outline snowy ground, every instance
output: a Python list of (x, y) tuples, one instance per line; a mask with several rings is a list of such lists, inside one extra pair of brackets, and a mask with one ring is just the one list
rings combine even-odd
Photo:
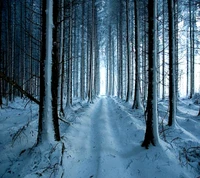
[(131, 108), (131, 103), (127, 103), (116, 98), (106, 97), (100, 97), (94, 101), (94, 104), (81, 103), (77, 101), (75, 105), (70, 109), (66, 109), (67, 114), (66, 118), (71, 125), (61, 122), (61, 127), (62, 143), (46, 143), (37, 147), (34, 146), (37, 134), (37, 115), (38, 109), (36, 105), (23, 101), (19, 99), (0, 110), (0, 177), (6, 178), (23, 177), (37, 177), (90, 178), (188, 178), (196, 178), (200, 177), (200, 117), (197, 117), (198, 110), (197, 99), (193, 100), (183, 99), (178, 102), (177, 125), (173, 128), (166, 127), (167, 119), (167, 101), (159, 101), (159, 108), (160, 122), (159, 126), (161, 141), (160, 146), (154, 147), (152, 146), (147, 150), (140, 146), (144, 137), (145, 129), (145, 120), (141, 111), (133, 111)]

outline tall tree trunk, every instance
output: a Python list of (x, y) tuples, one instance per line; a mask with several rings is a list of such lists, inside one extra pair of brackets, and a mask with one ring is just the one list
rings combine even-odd
[(52, 59), (52, 73), (51, 84), (52, 102), (52, 112), (54, 131), (54, 136), (56, 141), (59, 141), (60, 139), (59, 123), (58, 108), (58, 96), (59, 78), (59, 63), (58, 44), (58, 23), (58, 15), (59, 9), (58, 5), (59, 3), (55, 0), (53, 0), (53, 21), (54, 26), (53, 31), (53, 40)]
[(39, 112), (39, 116), (37, 144), (45, 143), (43, 142), (46, 141), (52, 141), (53, 137), (52, 130), (53, 130), (52, 126), (53, 126), (52, 116), (51, 109), (51, 68), (52, 52), (51, 54), (52, 46), (52, 28), (53, 24), (52, 19), (52, 1), (48, 1), (48, 3), (46, 0), (42, 1), (43, 5), (42, 6), (42, 39), (40, 65), (40, 99)]
[(132, 108), (135, 109), (143, 109), (141, 102), (140, 91), (140, 35), (139, 28), (140, 30), (139, 19), (139, 6), (138, 0), (134, 0), (135, 14), (135, 55), (135, 73), (135, 93), (134, 100)]
[(174, 16), (174, 0), (168, 0), (168, 6), (169, 24), (169, 116), (168, 125), (171, 126), (175, 124), (176, 110), (176, 98), (175, 77), (176, 73), (175, 68), (175, 33)]
[[(179, 94), (179, 49), (178, 51), (179, 46), (177, 45), (179, 45), (178, 36), (178, 27), (179, 11), (179, 3), (180, 2), (176, 1), (174, 3), (174, 29), (175, 33), (174, 31), (175, 35), (175, 87), (176, 97), (176, 101), (178, 100)], [(176, 109), (177, 107), (177, 101), (176, 103)]]
[(120, 84), (119, 82), (120, 88), (120, 98), (123, 99), (123, 89), (124, 91), (123, 82), (123, 46), (122, 42), (123, 38), (122, 30), (123, 32), (122, 27), (123, 29), (122, 24), (122, 20), (123, 22), (122, 15), (122, 3), (120, 0), (120, 7), (118, 8), (120, 8), (119, 12), (120, 10), (119, 15), (119, 58), (120, 74)]
[(72, 24), (73, 26), (72, 21), (72, 17), (73, 13), (72, 8), (72, 0), (70, 0), (69, 15), (69, 30), (68, 45), (69, 49), (68, 50), (68, 59), (67, 64), (68, 62), (68, 67), (67, 71), (68, 69), (67, 82), (67, 106), (71, 106), (72, 102)]
[(112, 41), (112, 64), (113, 62), (112, 67), (112, 86), (113, 84), (111, 95), (114, 96), (115, 92), (115, 43), (114, 45), (115, 42), (113, 38)]
[[(2, 48), (2, 42), (1, 38), (2, 34), (2, 7), (3, 3), (2, 5), (2, 0), (0, 0), (0, 67), (2, 65), (3, 67), (2, 63), (3, 59)], [(2, 97), (3, 87), (2, 80), (0, 77), (0, 108), (1, 108), (3, 103), (2, 99), (3, 95)]]
[(60, 74), (59, 79), (59, 95), (60, 109), (59, 107), (60, 114), (64, 115), (63, 101), (64, 81), (65, 74), (64, 65), (65, 65), (64, 58), (64, 21), (63, 23), (64, 15), (64, 0), (61, 0), (61, 8), (60, 17), (61, 15), (60, 20), (61, 20), (60, 29), (60, 55), (59, 53), (60, 69), (61, 69), (59, 73)]
[(189, 17), (190, 33), (190, 97), (191, 99), (194, 93), (194, 27), (193, 29), (194, 23), (194, 14), (192, 6), (192, 0), (189, 0)]
[(187, 31), (186, 45), (187, 55), (186, 59), (187, 63), (186, 66), (187, 64), (187, 68), (186, 72), (187, 70), (186, 74), (187, 76), (186, 81), (187, 79), (186, 84), (187, 84), (186, 89), (186, 95), (189, 96), (189, 85), (190, 87), (189, 78), (189, 34), (188, 33), (190, 32)]
[(163, 60), (162, 67), (162, 99), (165, 99), (165, 5), (163, 0), (163, 14), (162, 19), (163, 17), (163, 22), (162, 27), (163, 25), (162, 34), (162, 40), (163, 38), (162, 42), (163, 48), (162, 56)]
[(149, 73), (148, 95), (146, 113), (146, 131), (144, 140), (142, 144), (142, 146), (148, 148), (150, 144), (155, 145), (159, 144), (158, 124), (157, 103), (157, 30), (157, 4), (157, 0), (149, 0), (148, 3), (148, 10), (149, 18), (148, 16), (149, 26), (149, 48), (148, 52), (149, 72)]
[[(143, 23), (143, 37), (142, 44), (143, 42), (142, 47), (142, 85), (143, 101), (146, 102), (147, 100), (147, 94), (148, 82), (147, 65), (147, 35), (148, 37), (147, 32), (147, 23), (145, 20)], [(147, 11), (146, 3), (144, 3), (143, 6), (143, 18), (146, 19), (147, 19), (148, 16)]]
[(98, 27), (97, 12), (96, 7), (95, 9), (95, 29), (93, 30), (95, 30), (94, 34), (95, 32), (94, 39), (95, 46), (94, 53), (95, 53), (94, 56), (95, 60), (94, 71), (94, 86), (95, 96), (98, 96), (100, 93), (100, 67), (99, 52), (99, 44), (98, 31)]
[(108, 71), (108, 93), (109, 97), (111, 95), (111, 91), (113, 86), (112, 83), (112, 54), (111, 56), (112, 52), (112, 46), (111, 31), (111, 24), (109, 24), (108, 31), (108, 50), (107, 48), (108, 52), (108, 58), (107, 56), (108, 63), (108, 67), (107, 65)]
[(129, 42), (130, 44), (129, 33), (129, 0), (126, 0), (126, 44), (127, 50), (126, 50), (127, 66), (127, 87), (126, 102), (128, 102), (129, 101), (131, 96), (130, 85), (130, 71), (131, 73), (130, 68), (130, 47)]
[(91, 40), (90, 45), (91, 43), (90, 50), (90, 58), (89, 73), (89, 85), (88, 98), (88, 102), (92, 103), (93, 101), (93, 94), (94, 78), (94, 66), (93, 68), (94, 62), (94, 55), (95, 57), (94, 52), (95, 46), (94, 42), (95, 28), (95, 0), (92, 0), (92, 19), (91, 34)]
[(85, 38), (84, 40), (85, 34), (85, 28), (84, 30), (85, 24), (85, 0), (83, 0), (82, 3), (82, 20), (81, 24), (82, 22), (81, 33), (81, 67), (80, 65), (81, 69), (80, 68), (81, 72), (80, 78), (81, 84), (80, 89), (81, 99), (84, 100), (85, 98), (85, 46), (84, 42)]

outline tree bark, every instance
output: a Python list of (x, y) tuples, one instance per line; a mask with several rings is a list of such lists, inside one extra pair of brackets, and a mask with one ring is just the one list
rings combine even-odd
[[(2, 34), (2, 0), (0, 0), (0, 57), (1, 61), (0, 62), (0, 67), (1, 65), (3, 60), (1, 59), (3, 59), (2, 50), (1, 45), (2, 47), (2, 42), (1, 38)], [(2, 97), (3, 88), (2, 81), (0, 77), (0, 108), (1, 108), (3, 103), (2, 99), (3, 95)]]
[(175, 67), (175, 33), (174, 28), (175, 30), (174, 19), (174, 0), (168, 0), (168, 6), (169, 24), (169, 116), (168, 125), (171, 126), (175, 124), (176, 110), (176, 95), (175, 78), (176, 74)]
[(163, 0), (163, 15), (162, 19), (163, 17), (163, 22), (162, 27), (163, 25), (162, 34), (162, 40), (163, 38), (162, 43), (163, 50), (162, 55), (163, 60), (162, 67), (162, 99), (165, 99), (165, 5)]
[(54, 26), (53, 31), (53, 40), (52, 59), (52, 75), (51, 84), (52, 102), (52, 113), (54, 129), (54, 136), (56, 141), (60, 141), (59, 120), (58, 111), (58, 96), (59, 78), (59, 63), (58, 44), (58, 40), (57, 42), (58, 34), (58, 13), (59, 9), (58, 5), (59, 3), (55, 0), (53, 0), (53, 21)]
[(85, 98), (85, 46), (84, 42), (85, 38), (84, 40), (85, 34), (85, 28), (84, 30), (85, 24), (85, 0), (83, 0), (82, 3), (82, 20), (81, 24), (82, 22), (81, 35), (81, 67), (80, 65), (81, 69), (81, 73), (80, 78), (81, 83), (80, 90), (81, 99), (84, 100)]
[(157, 107), (157, 19), (156, 21), (157, 15), (157, 0), (149, 0), (148, 3), (148, 10), (149, 18), (148, 16), (149, 26), (149, 47), (148, 52), (149, 72), (149, 73), (148, 95), (146, 113), (146, 131), (144, 140), (142, 144), (142, 147), (148, 148), (150, 144), (155, 145), (159, 144), (158, 124)]
[(130, 44), (129, 33), (129, 0), (126, 0), (126, 45), (127, 49), (126, 49), (127, 65), (127, 87), (126, 102), (128, 102), (129, 101), (131, 96), (130, 85), (130, 74), (131, 76), (130, 71), (131, 73), (130, 68), (130, 47), (129, 42)]
[(72, 7), (72, 0), (70, 0), (69, 9), (69, 26), (68, 47), (69, 47), (68, 52), (68, 59), (67, 64), (68, 62), (68, 68), (67, 83), (67, 106), (71, 106), (72, 102), (72, 27), (73, 29), (72, 24), (73, 26), (72, 21), (73, 10)]
[(194, 93), (194, 14), (192, 6), (191, 2), (192, 4), (192, 2), (193, 1), (189, 0), (189, 17), (190, 33), (190, 96), (188, 97), (192, 98)]
[(38, 129), (37, 144), (38, 144), (42, 143), (44, 138), (43, 139), (42, 134), (44, 127), (44, 112), (45, 94), (45, 65), (46, 51), (46, 47), (45, 43), (46, 39), (46, 12), (45, 14), (46, 8), (46, 0), (44, 0), (40, 3), (42, 3), (42, 7), (41, 12), (42, 10), (42, 20), (41, 18), (42, 24), (41, 40), (40, 59), (40, 92), (39, 90), (40, 96), (39, 112)]
[(134, 1), (135, 13), (135, 55), (136, 53), (135, 58), (135, 93), (134, 100), (132, 108), (135, 109), (143, 109), (141, 102), (140, 91), (140, 42), (139, 21), (139, 4), (138, 0), (136, 0)]
[(91, 34), (91, 38), (90, 45), (91, 43), (90, 50), (90, 58), (89, 73), (89, 85), (88, 98), (88, 102), (92, 103), (93, 101), (93, 93), (94, 77), (94, 73), (93, 68), (94, 70), (93, 64), (94, 66), (93, 62), (94, 64), (94, 55), (95, 57), (94, 52), (95, 46), (94, 41), (95, 33), (94, 35), (95, 31), (95, 0), (92, 0), (92, 19)]

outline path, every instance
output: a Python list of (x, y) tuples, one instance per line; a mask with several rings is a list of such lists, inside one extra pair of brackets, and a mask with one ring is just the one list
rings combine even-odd
[[(68, 135), (66, 135), (67, 139), (68, 146), (64, 162), (66, 164), (65, 171), (65, 177), (76, 178), (82, 177), (85, 178), (96, 177), (94, 178), (127, 177), (131, 177), (131, 173), (128, 169), (132, 163), (132, 159), (128, 159), (133, 153), (133, 141), (139, 131), (133, 124), (132, 119), (117, 105), (113, 99), (109, 98), (99, 98), (77, 121), (75, 125), (70, 128)], [(135, 141), (139, 144), (139, 140)]]

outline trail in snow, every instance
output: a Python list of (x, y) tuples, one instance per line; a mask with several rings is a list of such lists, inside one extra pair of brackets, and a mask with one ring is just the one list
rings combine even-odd
[[(73, 132), (68, 135), (73, 135), (74, 138), (68, 138), (74, 142), (70, 144), (71, 148), (71, 152), (68, 152), (66, 157), (66, 177), (114, 177), (112, 176), (121, 177), (130, 177), (131, 175), (127, 170), (132, 161), (126, 159), (129, 155), (133, 154), (133, 150), (134, 146), (130, 143), (134, 138), (134, 127), (129, 131), (130, 125), (133, 124), (132, 120), (123, 113), (119, 106), (115, 103), (113, 99), (109, 98), (100, 98), (86, 113), (86, 115), (82, 116), (78, 127), (74, 128), (72, 126), (71, 132)], [(138, 133), (139, 132), (143, 133), (143, 130), (139, 130), (136, 128), (135, 133), (136, 135), (136, 129)], [(138, 143), (139, 146), (139, 140)]]
[(67, 131), (65, 136), (65, 145), (66, 149), (63, 162), (64, 173), (63, 178), (132, 178), (130, 177), (138, 178), (160, 178), (160, 177), (164, 178), (173, 177), (182, 178), (195, 177), (195, 175), (191, 176), (188, 171), (181, 167), (178, 162), (178, 159), (171, 150), (170, 146), (163, 142), (161, 145), (148, 150), (144, 149), (140, 145), (144, 137), (145, 125), (144, 117), (142, 112), (131, 110), (129, 106), (124, 103), (121, 103), (113, 98), (107, 97), (96, 99), (94, 104), (89, 105), (85, 112), (79, 113), (79, 117), (73, 125)]
[[(51, 145), (50, 146), (45, 144), (40, 147), (32, 148), (35, 142), (37, 134), (37, 113), (38, 107), (30, 104), (30, 108), (24, 108), (24, 103), (19, 98), (18, 102), (10, 103), (10, 107), (0, 110), (1, 133), (0, 140), (0, 177), (51, 177), (74, 178), (161, 178), (166, 178), (170, 177), (175, 178), (195, 178), (199, 177), (199, 150), (194, 150), (186, 155), (185, 151), (187, 148), (199, 146), (199, 130), (200, 122), (199, 117), (196, 117), (196, 106), (189, 100), (184, 101), (187, 104), (178, 104), (179, 110), (177, 113), (177, 128), (175, 129), (164, 126), (166, 139), (167, 143), (162, 141), (160, 145), (155, 147), (151, 146), (148, 151), (140, 146), (141, 142), (144, 138), (145, 126), (145, 122), (143, 112), (131, 109), (131, 104), (116, 98), (106, 97), (95, 99), (94, 104), (86, 104), (80, 105), (79, 101), (68, 111), (66, 107), (67, 118), (71, 124), (70, 126), (61, 123), (62, 142), (64, 142), (65, 146), (64, 154), (61, 167), (59, 159), (61, 151), (61, 144)], [(167, 102), (159, 103), (159, 111), (160, 119), (165, 118), (167, 113)], [(14, 143), (12, 139), (19, 129), (26, 124), (30, 117), (30, 123)], [(164, 135), (161, 129), (161, 139)], [(188, 158), (191, 160), (189, 163)]]

